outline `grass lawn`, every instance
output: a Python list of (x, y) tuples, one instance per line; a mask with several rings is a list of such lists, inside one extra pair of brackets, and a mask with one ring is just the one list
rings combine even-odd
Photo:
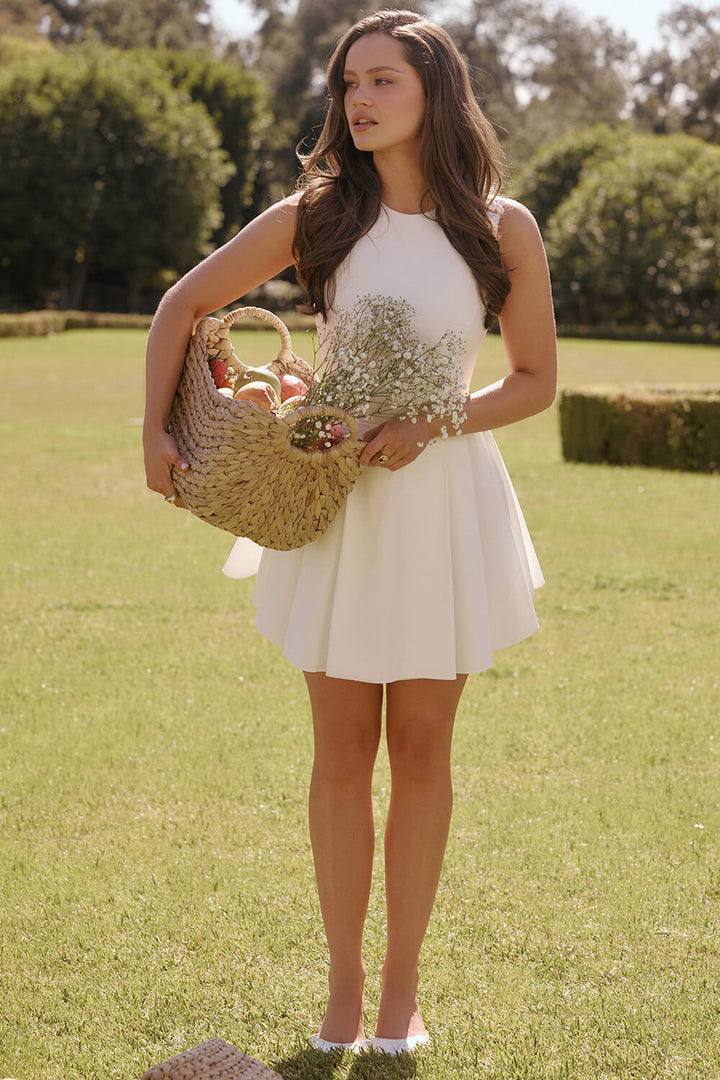
[[(410, 1061), (326, 1060), (305, 1047), (323, 1012), (326, 961), (305, 821), (312, 732), (302, 677), (252, 628), (251, 582), (229, 582), (218, 573), (232, 539), (168, 506), (143, 487), (138, 421), (142, 408), (142, 332), (71, 331), (51, 339), (0, 339), (0, 452), (2, 459), (0, 758), (0, 1076), (23, 1080), (133, 1080), (151, 1065), (212, 1036), (223, 1036), (293, 1080), (386, 1078), (526, 1080), (710, 1080), (720, 1077), (720, 816), (718, 477), (563, 463), (553, 411), (498, 433), (548, 580), (537, 601), (541, 633), (501, 655), (491, 672), (471, 678), (459, 713), (454, 757), (455, 813), (445, 870), (423, 957), (422, 1002), (433, 1045)], [(718, 386), (720, 348), (567, 341), (560, 347), (563, 385)], [(367, 931), (369, 1030), (373, 1029), (383, 945), (382, 869), (379, 860)], [(240, 354), (258, 362), (270, 358), (267, 334), (234, 333)], [(477, 379), (492, 382), (503, 369), (497, 338), (481, 354)], [(387, 803), (389, 779), (384, 756), (375, 777), (379, 831)], [(295, 334), (296, 350), (310, 358), (310, 344)]]

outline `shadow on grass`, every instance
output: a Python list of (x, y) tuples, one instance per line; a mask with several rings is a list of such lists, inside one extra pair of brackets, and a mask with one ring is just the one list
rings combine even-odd
[[(416, 1075), (417, 1069), (415, 1059), (409, 1054), (403, 1054), (396, 1057), (375, 1053), (362, 1053), (353, 1058), (346, 1073), (341, 1074), (348, 1080), (412, 1080)], [(308, 1048), (274, 1063), (270, 1066), (285, 1080), (330, 1080), (343, 1061), (349, 1061), (341, 1052), (327, 1053)]]
[(409, 1080), (416, 1076), (417, 1068), (415, 1058), (410, 1053), (405, 1053), (395, 1056), (374, 1052), (358, 1055), (354, 1060), (347, 1075), (347, 1080)]
[(307, 1047), (292, 1055), (271, 1064), (272, 1068), (285, 1080), (328, 1080), (333, 1076), (343, 1057), (342, 1052), (326, 1053)]

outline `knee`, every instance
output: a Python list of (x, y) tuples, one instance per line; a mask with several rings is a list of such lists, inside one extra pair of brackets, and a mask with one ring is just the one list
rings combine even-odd
[(346, 787), (365, 782), (372, 774), (379, 744), (380, 730), (373, 725), (354, 726), (339, 725), (339, 729), (316, 741), (313, 770), (315, 777), (335, 787)]
[(406, 717), (401, 725), (388, 726), (388, 755), (394, 780), (401, 779), (426, 785), (433, 782), (447, 782), (450, 776), (450, 741), (445, 732), (432, 723), (432, 717), (417, 717), (415, 724), (412, 717)]

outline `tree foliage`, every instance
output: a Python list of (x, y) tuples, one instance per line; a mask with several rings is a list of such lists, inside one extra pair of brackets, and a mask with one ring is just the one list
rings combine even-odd
[(5, 65), (25, 56), (46, 52), (50, 52), (52, 48), (46, 37), (39, 34), (38, 29), (42, 16), (42, 0), (0, 0), (0, 65)]
[(546, 232), (546, 243), (551, 266), (559, 317), (563, 322), (584, 325), (634, 326), (647, 329), (711, 333), (720, 331), (720, 280), (716, 255), (720, 247), (720, 149), (688, 136), (643, 136), (623, 142), (616, 153), (582, 171), (578, 184), (550, 218)]
[(513, 178), (510, 193), (532, 211), (542, 232), (553, 214), (565, 199), (569, 197), (577, 185), (583, 172), (609, 157), (622, 153), (624, 144), (632, 137), (632, 131), (628, 126), (614, 132), (607, 124), (600, 124), (578, 131), (572, 131), (556, 142), (539, 150), (522, 170)]
[(94, 39), (115, 48), (132, 49), (145, 45), (156, 48), (180, 49), (205, 48), (212, 42), (212, 28), (209, 0), (41, 0), (49, 17), (48, 34), (53, 42), (63, 43)]
[(2, 0), (0, 7), (0, 34), (10, 33), (14, 35), (33, 36), (37, 35), (37, 28), (41, 20), (43, 12), (42, 0)]
[(657, 133), (685, 132), (714, 143), (720, 143), (720, 6), (705, 9), (694, 4), (679, 3), (660, 20), (662, 46), (646, 57), (638, 85), (635, 114), (639, 122)]
[(173, 86), (204, 106), (219, 133), (222, 147), (235, 167), (234, 173), (221, 189), (222, 222), (212, 238), (219, 245), (236, 233), (258, 208), (257, 203), (262, 196), (257, 190), (262, 158), (260, 153), (261, 139), (268, 126), (263, 89), (256, 75), (248, 71), (238, 62), (222, 62), (209, 53), (190, 53), (173, 50), (153, 50), (146, 53), (148, 63), (156, 63), (167, 74)]
[(148, 64), (144, 57), (96, 48), (64, 51), (49, 58), (19, 63), (0, 73), (0, 200), (4, 209), (5, 240), (0, 263), (0, 294), (16, 303), (35, 305), (56, 299), (61, 306), (79, 307), (88, 285), (110, 278), (123, 281), (135, 307), (142, 287), (154, 283), (163, 270), (175, 276), (208, 252), (211, 234), (220, 224), (219, 189), (233, 171), (206, 110), (175, 91), (156, 65)]
[(626, 71), (633, 45), (625, 35), (616, 33), (603, 19), (586, 23), (569, 7), (545, 9), (525, 0), (512, 0), (500, 6), (492, 0), (473, 0), (445, 24), (470, 65), (484, 109), (499, 128), (513, 162), (523, 165), (540, 146), (556, 140), (566, 132), (600, 122), (617, 123), (630, 91)]

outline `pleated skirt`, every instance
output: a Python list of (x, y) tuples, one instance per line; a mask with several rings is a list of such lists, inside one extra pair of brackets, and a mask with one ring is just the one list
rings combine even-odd
[[(257, 609), (256, 626), (265, 637), (279, 645), (290, 662), (306, 671), (323, 671), (335, 678), (381, 683), (410, 679), (454, 679), (458, 673), (482, 672), (492, 666), (494, 653), (531, 635), (539, 628), (532, 598), (544, 581), (520, 506), (492, 434), (482, 433), (440, 440), (427, 448), (412, 464), (394, 472), (381, 468), (366, 468), (328, 532), (309, 545), (291, 552), (262, 551), (253, 596)], [(243, 577), (256, 567), (247, 541), (239, 540), (223, 569), (229, 577)]]

